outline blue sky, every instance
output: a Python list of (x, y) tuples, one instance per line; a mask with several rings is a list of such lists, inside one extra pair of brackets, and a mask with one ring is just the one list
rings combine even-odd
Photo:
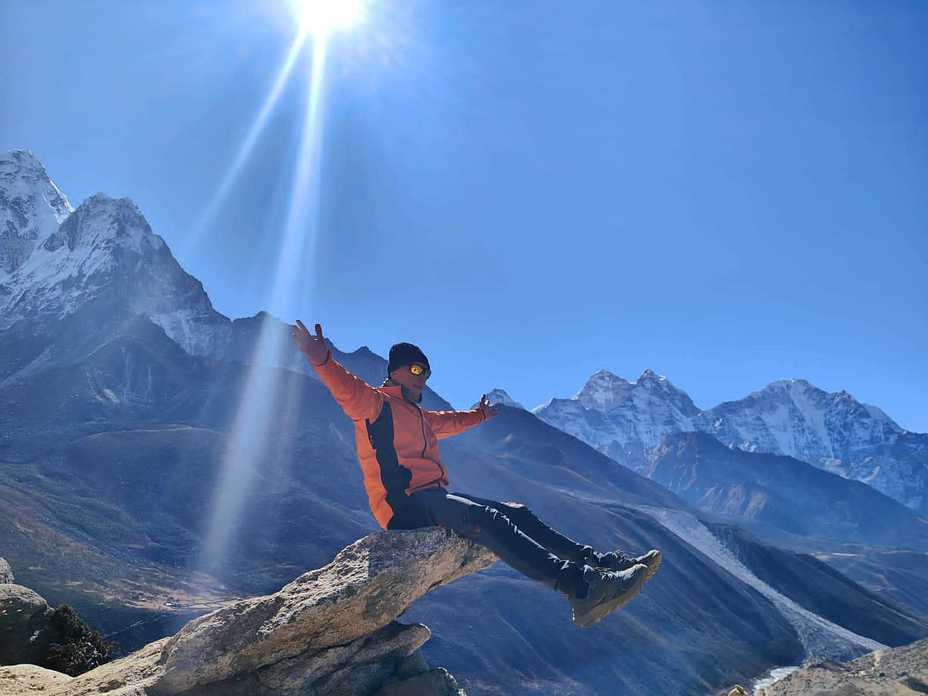
[(429, 354), (434, 373), (430, 384), (459, 408), (498, 385), (528, 406), (576, 393), (591, 373), (603, 367), (633, 380), (648, 366), (686, 390), (701, 408), (743, 396), (777, 378), (799, 377), (879, 406), (909, 430), (928, 431), (928, 103), (928, 4), (921, 2), (406, 2), (370, 1), (364, 24), (332, 40), (326, 69), (319, 223), (300, 265), (304, 273), (285, 298), (270, 300), (312, 72), (307, 51), (226, 199), (208, 225), (197, 227), (279, 71), (295, 32), (285, 0), (206, 2), (0, 0), (1, 149), (31, 148), (75, 205), (96, 191), (133, 198), (185, 268), (203, 282), (217, 309), (234, 318), (266, 309), (289, 321), (319, 322), (342, 350), (366, 345), (383, 356), (396, 340), (415, 341)]

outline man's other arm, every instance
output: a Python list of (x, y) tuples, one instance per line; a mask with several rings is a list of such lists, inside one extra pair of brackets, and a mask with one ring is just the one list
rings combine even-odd
[(323, 385), (328, 389), (338, 404), (351, 419), (357, 421), (367, 419), (373, 420), (379, 415), (382, 405), (382, 395), (361, 379), (350, 372), (333, 358), (330, 350), (324, 362), (317, 364), (310, 362)]
[(422, 411), (436, 436), (440, 440), (463, 432), (483, 422), (485, 418), (482, 412), (478, 409), (464, 411)]

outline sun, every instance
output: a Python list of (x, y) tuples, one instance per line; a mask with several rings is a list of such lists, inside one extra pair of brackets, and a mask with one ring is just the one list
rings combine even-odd
[(325, 35), (337, 31), (346, 30), (358, 24), (363, 19), (363, 4), (361, 0), (290, 0), (301, 34)]

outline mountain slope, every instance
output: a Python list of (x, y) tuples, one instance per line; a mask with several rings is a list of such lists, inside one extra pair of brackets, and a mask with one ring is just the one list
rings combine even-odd
[(886, 547), (928, 550), (928, 519), (917, 516), (911, 510), (860, 482), (847, 480), (790, 457), (748, 452), (726, 447), (705, 432), (671, 434), (653, 451), (646, 475), (701, 510), (762, 528), (772, 527), (785, 533), (810, 539), (826, 539), (845, 543), (872, 544)]

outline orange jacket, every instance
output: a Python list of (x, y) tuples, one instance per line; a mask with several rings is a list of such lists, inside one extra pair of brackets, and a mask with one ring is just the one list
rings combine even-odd
[(329, 351), (324, 362), (318, 365), (311, 363), (320, 379), (344, 411), (354, 421), (356, 446), (371, 510), (379, 525), (386, 530), (396, 509), (405, 503), (406, 496), (420, 489), (448, 485), (447, 473), (440, 461), (438, 440), (460, 433), (485, 420), (482, 410), (458, 411), (428, 411), (405, 399), (400, 385), (383, 385), (378, 388), (372, 387), (339, 364)]

